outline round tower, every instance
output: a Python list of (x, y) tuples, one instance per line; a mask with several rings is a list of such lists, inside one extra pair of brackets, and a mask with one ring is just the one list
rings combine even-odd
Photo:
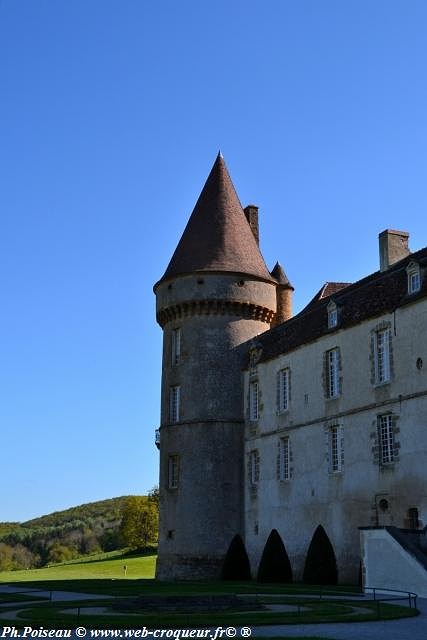
[(292, 317), (292, 297), (294, 289), (279, 262), (277, 262), (270, 275), (272, 275), (278, 283), (276, 293), (277, 298), (276, 313), (273, 323), (273, 327), (288, 320)]
[(242, 355), (239, 345), (269, 328), (276, 311), (276, 282), (271, 276), (260, 253), (258, 245), (235, 191), (223, 159), (219, 154), (167, 269), (160, 281), (155, 285), (157, 319), (163, 330), (163, 353), (160, 440), (160, 513), (159, 547), (156, 576), (160, 579), (219, 577), (223, 560), (233, 536), (243, 533), (243, 490), (244, 476)]

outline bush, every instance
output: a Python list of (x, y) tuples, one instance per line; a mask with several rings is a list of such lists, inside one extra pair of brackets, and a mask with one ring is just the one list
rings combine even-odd
[(304, 570), (303, 578), (303, 582), (309, 584), (313, 584), (332, 585), (337, 584), (338, 580), (337, 564), (333, 547), (323, 527), (319, 525), (314, 533), (308, 549)]
[(273, 529), (270, 534), (265, 545), (259, 566), (257, 578), (259, 582), (284, 583), (292, 582), (293, 578), (292, 570), (289, 558), (282, 540), (276, 529)]
[(221, 576), (221, 580), (237, 580), (235, 581), (251, 580), (251, 573), (249, 559), (242, 539), (240, 535), (236, 535), (231, 542), (224, 560)]

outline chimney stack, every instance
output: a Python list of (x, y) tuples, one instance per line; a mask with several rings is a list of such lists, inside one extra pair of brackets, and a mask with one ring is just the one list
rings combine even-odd
[(380, 269), (382, 272), (386, 270), (395, 263), (406, 257), (410, 252), (408, 245), (409, 233), (405, 231), (399, 231), (387, 229), (379, 234), (379, 245), (380, 265)]
[(247, 220), (249, 224), (258, 246), (259, 246), (259, 236), (258, 213), (258, 206), (250, 204), (244, 208), (244, 212)]

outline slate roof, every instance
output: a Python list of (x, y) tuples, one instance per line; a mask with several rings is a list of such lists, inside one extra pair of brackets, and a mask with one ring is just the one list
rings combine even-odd
[[(427, 296), (427, 247), (404, 258), (383, 272), (378, 271), (353, 284), (340, 287), (322, 288), (309, 304), (298, 314), (284, 323), (265, 332), (257, 337), (257, 344), (262, 350), (259, 362), (268, 360), (289, 352), (307, 343), (314, 341), (322, 336), (348, 328), (367, 320), (390, 312)], [(407, 287), (407, 275), (406, 268), (411, 261), (418, 263), (421, 269), (426, 271), (426, 276), (421, 278), (421, 288), (419, 292), (409, 295)], [(331, 299), (335, 302), (338, 308), (338, 326), (330, 329), (327, 322), (327, 306)], [(329, 295), (324, 294), (329, 291)]]
[(295, 290), (294, 289), (282, 267), (279, 262), (276, 262), (275, 266), (271, 272), (271, 276), (273, 276), (277, 281), (277, 282), (285, 288), (289, 288), (293, 290)]
[(222, 155), (218, 155), (170, 262), (160, 282), (179, 275), (197, 272), (229, 272), (251, 275), (263, 280), (274, 282), (268, 270), (252, 232), (230, 177)]
[(326, 282), (307, 305), (304, 310), (306, 310), (310, 308), (320, 300), (331, 296), (335, 294), (341, 290), (351, 285), (353, 283)]

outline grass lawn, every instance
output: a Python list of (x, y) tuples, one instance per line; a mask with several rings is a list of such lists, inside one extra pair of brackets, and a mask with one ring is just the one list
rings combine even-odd
[[(13, 583), (22, 582), (49, 581), (65, 581), (103, 579), (118, 579), (135, 580), (140, 578), (149, 579), (154, 579), (156, 555), (140, 556), (119, 557), (105, 560), (94, 559), (78, 562), (74, 561), (66, 564), (54, 565), (40, 569), (13, 571), (0, 572), (0, 583), (5, 582)], [(125, 564), (127, 568), (126, 579), (124, 573)], [(73, 587), (66, 590), (75, 590)]]
[[(19, 605), (18, 619), (7, 619), (7, 611), (3, 609), (4, 615), (0, 622), (6, 626), (40, 625), (49, 628), (72, 628), (81, 625), (87, 628), (140, 628), (145, 626), (150, 629), (159, 628), (205, 628), (217, 626), (232, 626), (239, 629), (242, 625), (253, 627), (261, 625), (294, 625), (315, 623), (376, 621), (378, 617), (375, 603), (363, 602), (363, 611), (353, 610), (354, 603), (347, 601), (333, 602), (326, 600), (307, 601), (302, 599), (300, 612), (295, 610), (283, 612), (265, 610), (257, 611), (237, 611), (229, 610), (204, 612), (136, 610), (127, 612), (117, 611), (114, 600), (95, 601), (49, 602), (38, 604)], [(416, 610), (382, 603), (381, 608), (381, 619), (392, 619), (416, 614)], [(88, 613), (94, 607), (105, 609), (105, 613)], [(292, 609), (297, 604), (296, 599), (291, 599)], [(12, 605), (8, 605), (8, 610), (12, 610)]]
[[(378, 619), (377, 605), (366, 601), (332, 600), (327, 596), (338, 595), (354, 595), (361, 592), (357, 587), (342, 586), (329, 588), (297, 584), (286, 585), (262, 584), (254, 582), (213, 582), (208, 581), (160, 582), (154, 580), (156, 555), (126, 556), (120, 554), (109, 558), (101, 557), (79, 562), (72, 562), (36, 570), (5, 572), (0, 573), (0, 582), (21, 588), (51, 591), (67, 591), (107, 595), (109, 599), (89, 601), (81, 599), (63, 602), (57, 600), (40, 602), (23, 603), (24, 594), (0, 595), (2, 617), (0, 621), (1, 625), (24, 626), (30, 623), (52, 628), (66, 626), (71, 628), (80, 625), (90, 628), (139, 628), (143, 626), (154, 628), (169, 628), (227, 626), (239, 627), (243, 625), (253, 626), (271, 624), (300, 624), (324, 622), (348, 622)], [(290, 611), (253, 610), (249, 605), (247, 611), (226, 610), (222, 611), (198, 611), (180, 606), (178, 610), (142, 610), (133, 606), (127, 611), (116, 611), (117, 598), (142, 595), (159, 596), (197, 596), (203, 594), (208, 595), (233, 594), (257, 594), (257, 601), (264, 605), (271, 603), (293, 605)], [(416, 610), (383, 603), (381, 607), (381, 620), (418, 614)], [(90, 614), (87, 609), (96, 606), (108, 609), (104, 614)], [(19, 610), (17, 619), (7, 617), (7, 611)], [(35, 592), (35, 599), (50, 595)], [(310, 593), (319, 597), (309, 599)], [(293, 610), (299, 604), (300, 610)], [(127, 570), (125, 577), (124, 570), (126, 564)]]

